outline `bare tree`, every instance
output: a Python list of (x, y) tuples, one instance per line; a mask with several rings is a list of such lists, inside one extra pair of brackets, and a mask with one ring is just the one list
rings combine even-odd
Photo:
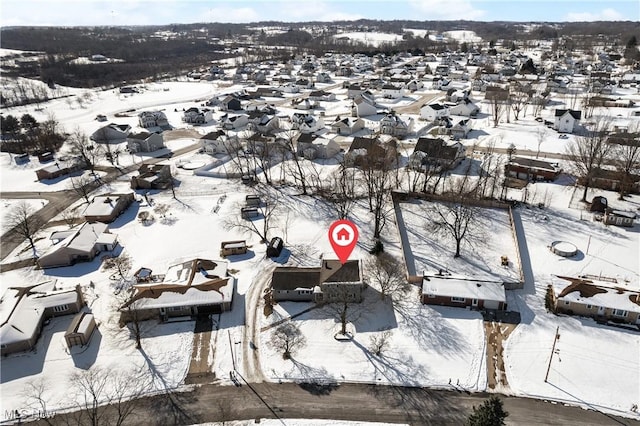
[(103, 270), (108, 271), (114, 274), (118, 274), (120, 280), (126, 279), (128, 273), (131, 268), (132, 264), (132, 260), (130, 256), (126, 253), (122, 252), (119, 256), (111, 257), (105, 259), (102, 266)]
[(356, 190), (356, 185), (357, 179), (355, 169), (347, 167), (343, 163), (337, 171), (332, 176), (328, 187), (325, 191), (326, 197), (335, 210), (339, 219), (345, 219), (350, 215), (355, 203), (357, 197)]
[[(263, 243), (268, 242), (270, 233), (274, 226), (279, 200), (277, 194), (271, 195), (265, 192), (260, 197), (262, 204), (259, 209), (263, 216), (256, 218), (242, 218), (240, 214), (236, 216), (230, 216), (223, 221), (225, 228), (230, 230), (234, 229), (257, 235)], [(241, 207), (237, 206), (239, 212)]]
[(65, 210), (61, 213), (62, 220), (68, 225), (70, 229), (74, 227), (77, 223), (79, 219), (79, 216), (76, 209), (74, 208), (70, 208)]
[(37, 417), (49, 425), (53, 425), (54, 423), (51, 418), (53, 413), (48, 412), (47, 401), (50, 393), (48, 383), (42, 378), (27, 382), (23, 390), (21, 395), (27, 406), (37, 413)]
[(90, 170), (93, 172), (95, 171), (95, 164), (99, 151), (89, 138), (88, 138), (84, 132), (78, 128), (69, 136), (68, 142), (70, 146), (70, 152), (75, 155), (79, 156)]
[(136, 349), (142, 349), (141, 341), (143, 330), (142, 319), (134, 305), (136, 298), (136, 290), (132, 286), (116, 293), (115, 302), (117, 311), (120, 311), (120, 327), (130, 323), (130, 331), (133, 335)]
[(369, 281), (372, 286), (380, 291), (381, 299), (389, 298), (393, 300), (407, 294), (411, 287), (407, 280), (402, 263), (398, 259), (385, 252), (383, 252), (378, 255), (373, 257), (368, 260), (366, 269), (369, 273)]
[(538, 158), (540, 153), (541, 148), (541, 144), (544, 142), (547, 137), (548, 133), (547, 128), (544, 126), (537, 128), (536, 133), (537, 147), (536, 158)]
[(75, 177), (69, 178), (69, 185), (70, 189), (80, 196), (85, 200), (87, 204), (91, 203), (89, 195), (98, 185), (96, 184), (96, 180), (86, 175)]
[(575, 172), (582, 182), (584, 186), (584, 191), (581, 201), (586, 202), (587, 192), (597, 172), (601, 167), (610, 149), (610, 144), (607, 143), (610, 120), (606, 117), (599, 117), (586, 129), (584, 134), (573, 139), (566, 147), (566, 154), (572, 161), (572, 166)]
[(620, 180), (619, 193), (619, 200), (623, 200), (628, 193), (633, 182), (633, 175), (640, 167), (640, 138), (638, 132), (626, 134), (624, 138), (614, 138), (615, 143), (610, 143), (612, 153), (611, 158)]
[[(118, 370), (111, 368), (103, 368), (98, 367), (73, 373), (69, 381), (70, 388), (75, 392), (75, 397), (79, 402), (82, 409), (79, 413), (78, 423), (96, 426), (106, 424), (122, 425), (134, 414), (139, 398), (150, 390), (152, 382), (148, 370), (141, 368), (131, 371)], [(83, 417), (88, 415), (88, 423)]]
[[(78, 399), (82, 398), (81, 408), (84, 410), (79, 413), (80, 417), (85, 413), (88, 417), (90, 426), (100, 426), (103, 422), (103, 417), (107, 412), (104, 410), (100, 410), (100, 404), (104, 402), (107, 398), (109, 374), (109, 370), (97, 368), (87, 370), (74, 372), (70, 378), (70, 388), (76, 392)], [(87, 424), (83, 420), (81, 424)]]
[(517, 122), (519, 119), (520, 113), (523, 113), (523, 116), (526, 116), (526, 109), (529, 103), (530, 99), (531, 89), (525, 86), (520, 83), (516, 83), (513, 87), (513, 89), (510, 93), (510, 101), (509, 99), (510, 106), (514, 114), (514, 118)]
[(392, 334), (391, 330), (380, 330), (380, 333), (371, 336), (370, 341), (369, 350), (377, 356), (381, 357), (386, 350), (389, 346)]
[(271, 345), (276, 349), (283, 352), (283, 359), (290, 359), (293, 353), (306, 345), (306, 339), (299, 328), (295, 323), (288, 321), (276, 328), (272, 335), (271, 341)]
[(287, 157), (290, 158), (293, 164), (289, 173), (301, 190), (303, 195), (307, 195), (307, 176), (303, 166), (304, 158), (301, 159), (298, 155), (294, 141), (299, 134), (299, 131), (293, 130), (289, 130), (280, 133), (282, 142), (283, 143), (287, 153)]
[(463, 242), (469, 242), (473, 233), (472, 229), (477, 216), (477, 208), (464, 204), (460, 201), (456, 202), (432, 203), (430, 210), (434, 215), (433, 220), (428, 222), (427, 226), (427, 230), (432, 232), (439, 233), (455, 241), (456, 247), (454, 257), (456, 258), (461, 256), (461, 247)]
[(44, 224), (40, 217), (36, 213), (35, 209), (25, 201), (21, 201), (12, 207), (6, 217), (6, 224), (15, 232), (22, 237), (26, 239), (29, 243), (35, 257), (36, 252), (34, 239), (37, 232)]

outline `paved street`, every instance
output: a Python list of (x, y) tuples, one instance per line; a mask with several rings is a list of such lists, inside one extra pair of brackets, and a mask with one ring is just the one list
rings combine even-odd
[[(258, 383), (252, 385), (253, 391), (246, 385), (239, 387), (203, 385), (190, 392), (177, 393), (148, 397), (140, 400), (133, 416), (128, 418), (125, 424), (138, 425), (150, 425), (191, 424), (235, 419), (282, 418), (281, 425), (288, 425), (287, 418), (307, 418), (369, 421), (397, 423), (407, 423), (413, 425), (462, 425), (474, 405), (480, 405), (488, 394), (471, 394), (461, 391), (434, 390), (360, 384), (348, 384), (323, 386), (287, 383), (282, 384)], [(525, 398), (501, 397), (509, 414), (507, 425), (552, 425), (575, 426), (600, 425), (640, 425), (637, 421), (614, 417), (589, 410)], [(61, 417), (54, 419), (54, 424), (63, 423), (67, 420)], [(73, 417), (73, 413), (64, 416)]]

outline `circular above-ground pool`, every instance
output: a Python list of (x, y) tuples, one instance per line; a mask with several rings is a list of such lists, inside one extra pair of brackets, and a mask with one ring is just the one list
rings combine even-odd
[(203, 161), (191, 161), (181, 165), (182, 168), (186, 170), (194, 170), (205, 166), (207, 164)]
[(562, 241), (556, 241), (551, 244), (550, 248), (552, 252), (560, 256), (565, 257), (571, 257), (577, 254), (578, 250), (576, 246), (570, 242)]

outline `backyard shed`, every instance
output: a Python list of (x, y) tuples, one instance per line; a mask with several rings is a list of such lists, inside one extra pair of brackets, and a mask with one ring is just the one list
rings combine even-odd
[(281, 237), (275, 237), (273, 238), (272, 238), (267, 247), (266, 252), (267, 256), (270, 257), (278, 257), (281, 253), (284, 247), (284, 243)]
[(225, 257), (230, 255), (245, 254), (248, 248), (245, 240), (238, 240), (234, 241), (225, 241), (221, 243), (220, 256)]
[(66, 332), (64, 337), (68, 347), (70, 348), (74, 346), (84, 346), (88, 343), (96, 327), (94, 316), (90, 313), (82, 312), (74, 317)]

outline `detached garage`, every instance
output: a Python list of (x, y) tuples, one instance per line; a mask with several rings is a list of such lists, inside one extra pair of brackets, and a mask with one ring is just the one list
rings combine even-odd
[(88, 343), (96, 327), (94, 316), (90, 313), (83, 312), (74, 317), (64, 336), (68, 347), (70, 348), (74, 346), (84, 346)]

